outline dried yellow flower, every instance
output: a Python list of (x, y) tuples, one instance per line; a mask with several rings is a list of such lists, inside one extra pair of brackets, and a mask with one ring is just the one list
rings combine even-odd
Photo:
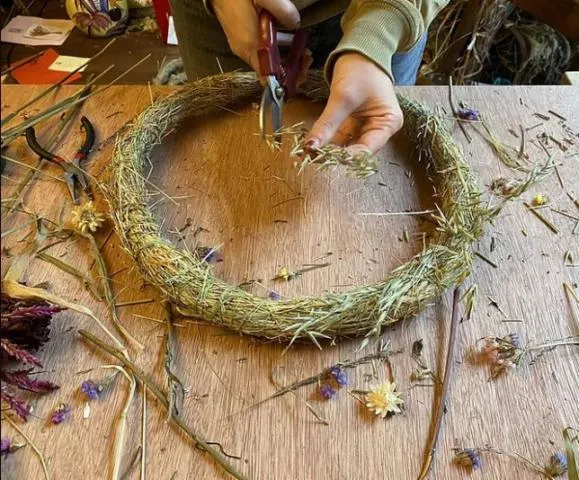
[(404, 400), (401, 398), (401, 394), (396, 389), (396, 384), (392, 382), (387, 381), (379, 385), (378, 385), (365, 396), (366, 407), (376, 415), (384, 418), (389, 414), (401, 413), (401, 408), (404, 404)]
[(284, 266), (285, 267), (280, 268), (275, 278), (278, 279), (282, 279), (286, 281), (288, 281), (294, 277), (296, 275), (292, 272), (290, 272), (288, 268)]
[(542, 206), (546, 204), (547, 202), (547, 198), (545, 195), (541, 194), (537, 194), (532, 200), (533, 207), (534, 206)]
[(71, 216), (71, 221), (74, 228), (82, 233), (95, 232), (103, 223), (105, 219), (104, 215), (97, 211), (92, 201), (89, 201), (72, 209)]

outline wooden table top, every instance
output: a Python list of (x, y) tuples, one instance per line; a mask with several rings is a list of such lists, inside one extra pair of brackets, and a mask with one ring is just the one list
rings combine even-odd
[[(222, 261), (214, 264), (214, 273), (234, 284), (254, 279), (286, 296), (335, 290), (376, 281), (421, 250), (424, 225), (416, 216), (360, 216), (361, 212), (399, 212), (431, 208), (431, 191), (404, 135), (398, 135), (381, 153), (380, 173), (362, 182), (337, 171), (297, 174), (287, 153), (271, 154), (260, 140), (255, 105), (232, 112), (226, 111), (186, 125), (155, 149), (150, 181), (174, 198), (176, 205), (157, 194), (155, 211), (168, 238), (179, 241), (176, 231), (182, 228), (186, 248), (222, 245)], [(315, 384), (251, 409), (246, 407), (276, 391), (272, 378), (281, 386), (315, 374), (335, 362), (372, 352), (371, 346), (358, 353), (359, 339), (343, 341), (319, 351), (313, 344), (298, 345), (283, 354), (284, 345), (264, 343), (198, 322), (178, 320), (176, 369), (187, 389), (182, 415), (185, 422), (241, 460), (229, 460), (251, 479), (416, 479), (420, 468), (430, 426), (435, 389), (431, 386), (416, 387), (411, 381), (413, 341), (423, 339), (425, 361), (440, 374), (447, 346), (451, 291), (416, 318), (387, 329), (381, 337), (404, 351), (392, 357), (393, 374), (407, 404), (404, 413), (385, 420), (372, 417), (348, 390), (365, 389), (387, 378), (387, 367), (378, 361), (349, 371), (349, 385), (330, 401), (320, 400)], [(554, 174), (521, 198), (510, 203), (474, 248), (496, 263), (496, 268), (478, 258), (464, 288), (476, 284), (480, 295), (472, 318), (459, 324), (454, 375), (431, 479), (461, 479), (469, 475), (452, 464), (454, 446), (491, 446), (523, 455), (541, 465), (563, 445), (562, 429), (579, 426), (579, 350), (575, 347), (560, 347), (492, 382), (487, 368), (470, 363), (467, 353), (480, 337), (519, 332), (525, 342), (543, 342), (578, 334), (577, 305), (567, 303), (562, 283), (578, 284), (579, 236), (572, 234), (577, 222), (548, 208), (541, 210), (560, 230), (555, 235), (522, 205), (539, 192), (548, 196), (550, 206), (576, 218), (579, 212)], [(78, 388), (84, 379), (102, 379), (113, 359), (81, 341), (75, 330), (81, 327), (101, 336), (94, 322), (68, 310), (53, 318), (51, 340), (40, 353), (46, 372), (40, 376), (61, 385), (60, 389), (37, 400), (33, 417), (21, 427), (43, 453), (53, 479), (110, 479), (115, 425), (128, 393), (128, 383), (120, 376), (106, 395), (90, 404), (90, 417), (83, 418), (84, 402)], [(579, 89), (575, 87), (456, 87), (455, 98), (479, 110), (499, 138), (518, 149), (520, 126), (527, 130), (524, 147), (532, 162), (545, 162), (547, 155), (535, 138), (544, 132), (562, 143), (565, 152), (551, 139), (548, 148), (559, 163), (560, 180), (573, 198), (579, 199)], [(118, 303), (152, 298), (152, 302), (118, 308), (123, 325), (147, 348), (133, 358), (164, 387), (163, 309), (157, 291), (145, 283), (113, 234), (102, 248)], [(213, 461), (175, 428), (166, 423), (166, 413), (152, 397), (147, 401), (147, 479), (164, 480), (228, 478)], [(81, 112), (92, 120), (97, 132), (97, 146), (90, 158), (90, 172), (98, 178), (110, 156), (115, 133), (156, 98), (171, 90), (117, 86), (85, 103)], [(90, 307), (110, 327), (106, 306), (95, 301), (77, 279), (36, 258), (24, 276), (29, 285), (47, 281), (52, 292)], [(41, 173), (22, 198), (26, 209), (56, 221), (69, 218), (70, 208), (65, 185)], [(518, 176), (500, 163), (484, 139), (472, 129), (470, 145), (455, 124), (452, 130), (486, 191), (493, 178)], [(484, 455), (483, 475), (490, 479), (528, 479), (541, 477), (507, 456)], [(3, 460), (3, 478), (42, 479), (42, 469), (29, 446)], [(130, 406), (122, 471), (127, 471), (141, 443), (142, 394), (139, 390)], [(49, 249), (50, 254), (97, 278), (86, 243), (64, 242)], [(415, 87), (400, 89), (414, 100), (449, 110), (446, 87)], [(39, 92), (41, 87), (5, 86), (2, 97), (3, 116)], [(2, 237), (2, 272), (26, 243), (27, 228)], [(286, 123), (314, 121), (322, 106), (296, 100), (288, 105)], [(286, 283), (272, 282), (278, 268), (326, 262), (331, 264)], [(7, 198), (25, 170), (9, 161), (2, 177), (2, 199)], [(72, 405), (72, 418), (64, 424), (49, 427), (46, 418), (61, 401)], [(5, 154), (29, 165), (36, 161), (23, 140), (16, 141)], [(77, 145), (77, 119), (58, 151), (70, 155)], [(2, 232), (29, 221), (23, 214), (2, 214)], [(56, 118), (37, 131), (41, 139), (60, 126)], [(77, 90), (71, 85), (45, 101), (45, 105)], [(109, 220), (96, 237), (103, 244), (113, 226)], [(307, 401), (328, 424), (321, 423), (307, 408)], [(255, 284), (252, 291), (265, 297), (267, 289)], [(43, 171), (58, 176), (58, 168), (48, 164)], [(565, 265), (564, 256), (569, 250), (575, 267)], [(138, 465), (124, 478), (139, 479)], [(7, 424), (1, 434), (16, 435)]]

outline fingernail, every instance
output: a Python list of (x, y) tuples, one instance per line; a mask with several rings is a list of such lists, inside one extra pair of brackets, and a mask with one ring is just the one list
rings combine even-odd
[(305, 149), (308, 150), (313, 150), (319, 147), (319, 140), (314, 138), (309, 140), (305, 143)]

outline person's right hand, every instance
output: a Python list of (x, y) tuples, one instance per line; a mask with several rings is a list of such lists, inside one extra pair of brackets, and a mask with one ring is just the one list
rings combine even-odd
[(292, 30), (298, 28), (300, 23), (300, 15), (294, 4), (289, 0), (212, 0), (213, 9), (223, 29), (230, 47), (234, 54), (241, 58), (259, 74), (259, 65), (257, 53), (259, 40), (258, 10), (262, 8), (266, 9), (286, 28)]

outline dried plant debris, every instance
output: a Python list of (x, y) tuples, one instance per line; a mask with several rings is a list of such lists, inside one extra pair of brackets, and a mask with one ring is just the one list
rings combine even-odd
[(529, 344), (523, 345), (519, 335), (516, 333), (511, 333), (503, 337), (496, 337), (488, 336), (480, 340), (478, 349), (478, 353), (482, 361), (490, 366), (491, 374), (491, 378), (495, 378), (501, 374), (520, 365), (525, 358), (532, 353), (541, 354), (557, 347), (579, 345), (579, 336), (573, 336), (536, 345)]
[[(49, 339), (50, 323), (53, 315), (63, 310), (62, 307), (38, 300), (19, 300), (2, 293), (0, 307), (1, 312), (0, 325), (0, 354), (1, 362), (0, 377), (2, 381), (1, 388), (1, 397), (8, 407), (22, 419), (27, 420), (31, 410), (31, 406), (19, 397), (17, 391), (21, 390), (39, 394), (45, 394), (51, 392), (59, 387), (51, 382), (34, 378), (34, 367), (42, 367), (42, 361), (33, 353), (42, 347)], [(9, 369), (8, 364), (13, 361), (25, 364), (27, 368)]]
[(453, 462), (459, 467), (469, 471), (474, 471), (482, 469), (482, 457), (488, 455), (498, 455), (508, 457), (522, 464), (542, 477), (552, 480), (565, 474), (568, 470), (568, 462), (567, 455), (562, 452), (555, 452), (550, 456), (549, 460), (545, 465), (535, 462), (516, 452), (501, 449), (488, 445), (481, 448), (462, 448), (455, 447)]
[(425, 379), (434, 378), (433, 372), (427, 365), (422, 355), (423, 347), (423, 340), (419, 339), (413, 343), (412, 348), (412, 359), (416, 362), (417, 366), (413, 369), (410, 377), (412, 382), (418, 382)]
[(285, 136), (291, 139), (292, 146), (290, 152), (290, 156), (298, 158), (295, 164), (300, 174), (306, 168), (311, 165), (315, 166), (320, 170), (324, 170), (340, 166), (344, 166), (349, 174), (357, 178), (366, 178), (378, 172), (378, 159), (369, 151), (360, 151), (354, 152), (344, 147), (331, 144), (321, 147), (314, 147), (307, 145), (305, 141), (307, 130), (303, 127), (301, 122), (292, 126), (283, 128), (274, 134), (266, 135), (265, 139), (270, 149), (275, 150), (282, 149), (278, 140), (281, 136)]

